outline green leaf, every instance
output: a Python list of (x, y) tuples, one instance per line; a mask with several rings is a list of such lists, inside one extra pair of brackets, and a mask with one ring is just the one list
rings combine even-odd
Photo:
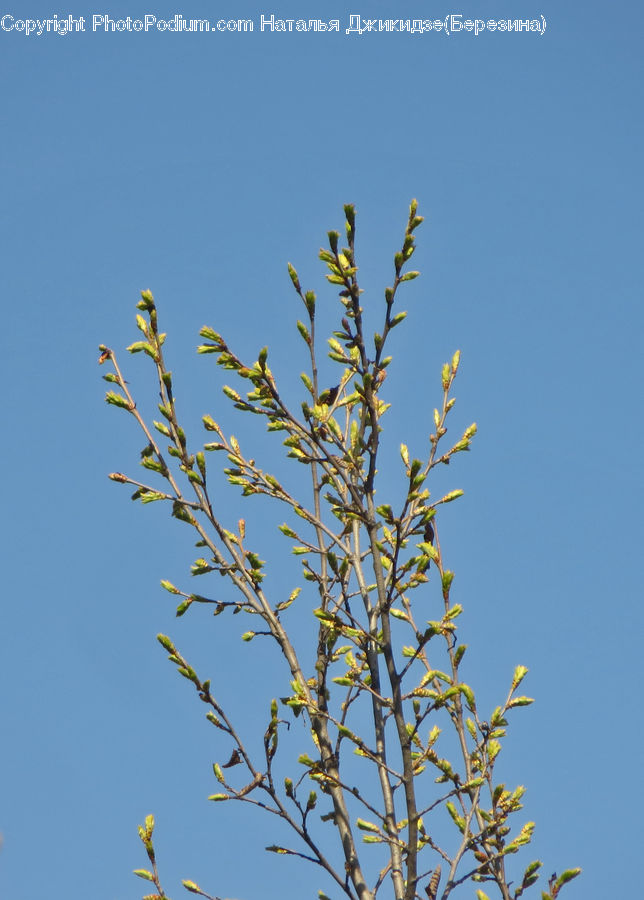
[(476, 706), (474, 693), (468, 685), (464, 684), (460, 684), (459, 687), (461, 692), (465, 698), (468, 706), (471, 710), (475, 710)]
[(403, 611), (392, 607), (390, 610), (390, 614), (395, 618), (404, 621), (409, 622), (408, 615)]
[(450, 492), (441, 499), (436, 503), (446, 503), (450, 502), (464, 495), (464, 490), (458, 489)]
[(143, 457), (140, 462), (141, 465), (147, 469), (162, 474), (166, 472), (166, 468), (162, 463), (157, 460), (152, 459), (148, 457)]
[(288, 271), (289, 275), (294, 286), (297, 292), (301, 292), (301, 288), (297, 272), (291, 263), (287, 263)]
[(506, 853), (514, 853), (518, 851), (520, 847), (530, 842), (535, 826), (535, 822), (528, 822), (521, 828), (520, 832), (511, 842), (506, 845), (505, 850)]
[(521, 696), (519, 697), (513, 698), (508, 702), (507, 707), (510, 708), (529, 705), (533, 703), (535, 699), (525, 696)]
[(442, 589), (445, 593), (449, 591), (454, 578), (454, 572), (447, 570), (442, 574)]
[(135, 869), (132, 873), (139, 877), (152, 882), (154, 881), (154, 875), (147, 870), (143, 869)]
[(162, 436), (172, 439), (172, 434), (168, 426), (163, 424), (163, 422), (152, 422), (157, 431), (161, 432)]
[(320, 608), (313, 609), (314, 616), (326, 624), (332, 625), (336, 624), (336, 618), (333, 614), (326, 611)]
[(153, 491), (140, 492), (140, 498), (142, 503), (145, 504), (162, 500), (167, 499), (167, 496), (161, 493)]
[(138, 329), (147, 337), (149, 333), (147, 323), (144, 317), (139, 314), (136, 314), (136, 324)]
[(393, 511), (390, 505), (386, 504), (377, 507), (376, 511), (388, 524), (392, 524), (394, 522), (394, 518)]
[(467, 645), (459, 645), (456, 650), (454, 659), (456, 667), (459, 665), (467, 649)]
[(465, 832), (466, 823), (464, 818), (458, 814), (454, 803), (450, 801), (446, 801), (446, 806), (451, 817), (461, 833)]
[(205, 429), (209, 431), (215, 431), (221, 433), (218, 425), (211, 416), (207, 415), (203, 415), (202, 419)]
[(555, 889), (559, 889), (563, 884), (567, 883), (577, 877), (581, 873), (582, 869), (578, 867), (570, 870), (565, 870), (557, 879), (554, 885)]
[(435, 679), (439, 679), (446, 683), (451, 684), (451, 678), (447, 674), (442, 672), (438, 670), (431, 670), (424, 674), (420, 682), (420, 687), (423, 687)]
[(537, 860), (530, 863), (526, 868), (524, 874), (524, 879), (533, 875), (538, 869), (542, 867), (542, 862)]
[(173, 643), (169, 637), (162, 634), (158, 634), (157, 639), (167, 652), (174, 654), (176, 650)]
[(196, 520), (180, 502), (181, 501), (173, 501), (173, 507), (172, 516), (179, 520), (192, 525), (196, 524)]
[(305, 342), (309, 345), (311, 344), (311, 337), (309, 331), (306, 326), (302, 322), (298, 320), (296, 324), (298, 331)]
[(496, 740), (489, 740), (487, 750), (490, 761), (493, 761), (498, 755), (501, 750), (501, 744)]
[(529, 671), (527, 667), (518, 664), (514, 671), (512, 682), (512, 690), (515, 690), (519, 685), (525, 676)]
[(219, 344), (225, 345), (225, 343), (220, 335), (208, 326), (203, 326), (200, 330), (199, 335), (202, 337), (215, 342)]
[(356, 823), (357, 826), (360, 830), (377, 833), (379, 834), (382, 830), (375, 824), (360, 818), (357, 818)]
[(148, 355), (154, 358), (155, 356), (155, 352), (153, 348), (149, 343), (142, 341), (138, 341), (133, 343), (126, 348), (128, 352), (134, 354), (143, 351)]
[(121, 395), (113, 391), (108, 391), (106, 394), (105, 399), (108, 404), (123, 408), (131, 412), (132, 407), (127, 399)]
[(230, 799), (229, 794), (220, 793), (211, 795), (206, 799), (217, 802), (224, 801)]
[(288, 608), (294, 601), (298, 596), (301, 591), (301, 587), (297, 587), (291, 593), (286, 601), (283, 601), (277, 604), (276, 609), (278, 611), (282, 611)]

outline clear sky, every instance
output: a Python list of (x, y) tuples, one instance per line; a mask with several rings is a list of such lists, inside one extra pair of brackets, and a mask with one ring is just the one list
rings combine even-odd
[[(438, 397), (440, 366), (458, 346), (463, 354), (456, 392), (458, 425), (479, 424), (474, 450), (446, 472), (467, 494), (446, 515), (446, 538), (472, 654), (467, 675), (492, 707), (502, 698), (516, 663), (531, 667), (525, 690), (539, 702), (514, 716), (503, 763), (508, 784), (526, 783), (526, 817), (537, 821), (534, 847), (523, 859), (543, 858), (546, 873), (581, 864), (585, 876), (566, 889), (566, 900), (638, 897), (641, 887), (640, 765), (642, 421), (642, 53), (640, 4), (478, 0), (474, 3), (374, 2), (329, 5), (222, 3), (56, 5), (27, 0), (1, 10), (7, 29), (23, 18), (86, 17), (86, 31), (67, 35), (0, 30), (1, 301), (0, 360), (3, 387), (2, 650), (0, 776), (0, 895), (7, 900), (127, 900), (146, 892), (130, 871), (146, 863), (135, 829), (149, 811), (156, 814), (161, 875), (176, 900), (182, 876), (223, 897), (298, 900), (328, 886), (301, 864), (263, 854), (269, 822), (205, 800), (216, 788), (210, 765), (223, 754), (188, 688), (167, 663), (153, 636), (165, 631), (214, 678), (226, 679), (251, 706), (255, 685), (243, 683), (235, 632), (224, 640), (204, 610), (179, 620), (159, 578), (187, 585), (194, 552), (185, 533), (159, 508), (129, 504), (129, 492), (105, 478), (110, 470), (136, 472), (141, 440), (126, 416), (104, 405), (97, 345), (122, 348), (135, 339), (134, 305), (142, 288), (153, 289), (168, 336), (167, 351), (188, 425), (208, 411), (235, 432), (246, 427), (226, 416), (212, 359), (194, 357), (198, 328), (209, 322), (250, 358), (267, 342), (284, 377), (299, 310), (286, 271), (287, 259), (330, 306), (336, 302), (315, 256), (327, 229), (342, 227), (342, 203), (357, 204), (359, 259), (369, 302), (379, 304), (412, 196), (425, 216), (414, 264), (424, 273), (400, 298), (410, 317), (393, 344), (391, 445), (404, 438), (421, 450)], [(539, 33), (344, 33), (352, 13), (367, 18), (546, 18), (547, 30)], [(92, 32), (93, 14), (135, 19), (144, 15), (253, 19), (253, 33)], [(340, 33), (261, 33), (259, 17), (341, 19)], [(121, 353), (131, 382), (142, 395), (151, 383), (144, 360)]]

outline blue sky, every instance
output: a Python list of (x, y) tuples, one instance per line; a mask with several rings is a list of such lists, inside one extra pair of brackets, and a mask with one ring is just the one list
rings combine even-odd
[[(531, 667), (525, 690), (539, 702), (513, 719), (504, 761), (507, 783), (526, 783), (526, 817), (537, 821), (534, 851), (546, 873), (581, 864), (585, 875), (567, 889), (567, 900), (636, 896), (638, 890), (640, 718), (637, 713), (642, 619), (640, 597), (642, 395), (642, 61), (636, 4), (480, 2), (454, 6), (380, 2), (307, 8), (306, 18), (341, 19), (340, 34), (260, 33), (260, 15), (300, 18), (302, 4), (142, 6), (137, 2), (58, 8), (35, 0), (21, 9), (2, 8), (15, 19), (75, 15), (252, 17), (253, 34), (93, 33), (39, 36), (0, 30), (2, 311), (0, 342), (4, 410), (2, 562), (3, 606), (0, 894), (8, 900), (124, 900), (146, 892), (130, 871), (146, 863), (135, 829), (149, 811), (157, 816), (160, 866), (166, 888), (176, 899), (182, 876), (223, 897), (299, 898), (326, 886), (302, 865), (260, 853), (273, 839), (260, 819), (205, 802), (215, 789), (210, 764), (224, 753), (153, 638), (161, 630), (253, 709), (254, 685), (240, 682), (235, 631), (221, 633), (202, 611), (175, 621), (172, 598), (157, 586), (163, 576), (185, 586), (194, 552), (184, 531), (157, 507), (135, 507), (105, 473), (136, 470), (141, 441), (131, 422), (103, 404), (97, 345), (122, 348), (135, 339), (134, 305), (142, 288), (153, 289), (168, 336), (167, 353), (195, 445), (200, 414), (210, 412), (241, 434), (247, 425), (226, 417), (212, 360), (194, 356), (199, 326), (210, 323), (248, 358), (267, 342), (285, 379), (299, 311), (285, 270), (288, 259), (330, 308), (336, 303), (316, 256), (327, 230), (342, 226), (342, 203), (356, 203), (363, 286), (378, 305), (413, 196), (425, 216), (414, 264), (424, 273), (400, 298), (410, 317), (393, 342), (391, 443), (422, 447), (438, 397), (440, 364), (461, 348), (455, 425), (479, 424), (474, 450), (440, 477), (467, 493), (445, 516), (444, 532), (465, 613), (464, 634), (472, 649), (468, 678), (492, 707), (500, 700), (516, 663)], [(546, 34), (344, 34), (351, 12), (367, 17), (546, 18)], [(139, 394), (152, 382), (142, 360), (120, 355)], [(237, 497), (222, 489), (222, 501), (237, 515)], [(257, 544), (284, 549), (259, 528)]]

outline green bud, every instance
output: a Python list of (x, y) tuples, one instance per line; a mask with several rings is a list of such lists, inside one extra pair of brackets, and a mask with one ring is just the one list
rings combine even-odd
[(288, 271), (289, 275), (294, 286), (296, 291), (301, 292), (301, 288), (299, 280), (298, 275), (294, 267), (289, 263), (287, 263)]
[(147, 870), (143, 869), (137, 869), (133, 870), (133, 874), (139, 877), (152, 882), (154, 881), (154, 875)]
[(166, 579), (161, 579), (161, 586), (164, 590), (168, 591), (172, 594), (179, 594), (182, 592), (173, 585), (171, 581), (167, 581)]

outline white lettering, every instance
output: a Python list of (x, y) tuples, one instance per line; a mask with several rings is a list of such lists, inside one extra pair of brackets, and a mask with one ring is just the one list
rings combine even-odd
[(382, 20), (372, 19), (374, 20), (361, 19), (361, 17), (357, 15), (350, 15), (350, 28), (345, 30), (347, 34), (354, 32), (361, 34), (368, 32), (373, 32), (386, 30), (382, 23)]
[(81, 16), (75, 19), (72, 15), (59, 19), (57, 14), (48, 19), (15, 19), (11, 14), (5, 14), (0, 19), (0, 28), (6, 32), (14, 31), (29, 36), (34, 35), (41, 36), (45, 33), (56, 33), (63, 36), (72, 32), (85, 32), (85, 17)]
[(359, 15), (350, 15), (349, 26), (345, 31), (347, 35), (354, 32), (361, 34), (361, 20)]
[(71, 14), (62, 20), (56, 15), (49, 19), (36, 19), (16, 20), (11, 14), (5, 14), (0, 20), (0, 26), (4, 32), (15, 31), (29, 36), (33, 34), (40, 36), (44, 33), (54, 32), (62, 36), (74, 31), (85, 31), (85, 19), (82, 15), (75, 20)]
[[(228, 32), (245, 31), (253, 32), (253, 21), (250, 19), (227, 20), (221, 19), (216, 22), (216, 29), (221, 32), (228, 31)], [(208, 20), (191, 20), (191, 30), (198, 30), (192, 27), (195, 24), (204, 25), (198, 29), (209, 31), (209, 24)]]

